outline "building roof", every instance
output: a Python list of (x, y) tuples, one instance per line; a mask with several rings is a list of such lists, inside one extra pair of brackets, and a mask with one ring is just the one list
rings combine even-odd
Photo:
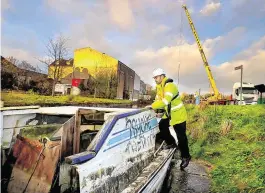
[(18, 67), (12, 63), (2, 56), (1, 57), (1, 71), (5, 72), (14, 73), (18, 71)]
[(59, 62), (59, 60), (57, 60), (50, 64), (50, 66), (54, 66), (59, 64), (60, 66), (73, 66), (74, 60), (72, 59), (67, 60), (63, 59), (62, 60), (61, 58), (60, 63)]

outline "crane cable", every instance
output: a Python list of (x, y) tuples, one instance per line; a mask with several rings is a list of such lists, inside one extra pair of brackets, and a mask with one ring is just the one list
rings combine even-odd
[[(180, 40), (179, 49), (179, 57), (178, 72), (178, 84), (179, 86), (180, 74), (180, 69), (181, 59), (180, 54), (181, 50), (182, 36), (182, 24), (183, 26), (182, 17), (182, 12), (181, 5), (180, 6), (180, 28), (179, 32), (180, 30), (179, 35), (179, 42)], [(181, 0), (180, 3), (181, 4)]]

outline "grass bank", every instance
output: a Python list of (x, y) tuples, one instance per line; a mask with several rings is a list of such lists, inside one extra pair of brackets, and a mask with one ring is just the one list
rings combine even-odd
[(43, 106), (54, 105), (96, 105), (100, 104), (104, 105), (114, 105), (112, 104), (121, 105), (129, 105), (132, 103), (130, 100), (108, 99), (96, 98), (92, 98), (81, 96), (53, 96), (55, 97), (50, 96), (46, 96), (33, 93), (23, 93), (17, 92), (11, 91), (13, 92), (1, 92), (1, 100), (4, 101), (4, 105), (5, 107), (10, 106), (16, 106), (37, 105)]
[(189, 114), (188, 122), (188, 130), (190, 147), (193, 158), (205, 161), (207, 163), (210, 175), (212, 179), (211, 192), (265, 192), (265, 105), (255, 105), (251, 106), (212, 106), (202, 110), (195, 106), (186, 106)]

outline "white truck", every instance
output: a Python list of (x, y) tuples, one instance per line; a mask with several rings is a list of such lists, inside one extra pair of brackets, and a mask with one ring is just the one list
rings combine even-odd
[(255, 89), (254, 84), (250, 83), (247, 83), (243, 82), (242, 85), (242, 101), (240, 104), (240, 98), (241, 86), (240, 82), (235, 82), (233, 86), (233, 100), (235, 100), (235, 104), (248, 105), (252, 105), (257, 104), (258, 98), (258, 91)]

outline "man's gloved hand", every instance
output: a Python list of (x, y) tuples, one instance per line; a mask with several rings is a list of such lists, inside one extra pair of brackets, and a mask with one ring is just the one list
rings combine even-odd
[(156, 113), (156, 117), (158, 118), (162, 118), (164, 114), (165, 113)]
[(156, 111), (155, 109), (156, 115), (157, 118), (162, 118), (165, 112), (165, 110), (163, 109), (157, 109)]

